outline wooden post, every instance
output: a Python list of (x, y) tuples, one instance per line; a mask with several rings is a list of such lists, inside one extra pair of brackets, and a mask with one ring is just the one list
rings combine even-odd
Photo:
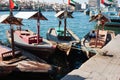
[(101, 20), (102, 30), (104, 30), (104, 26), (106, 22), (105, 19), (103, 19)]
[(59, 26), (58, 24), (59, 29), (57, 30), (60, 30), (60, 27), (62, 22), (59, 20)]
[(66, 36), (66, 32), (67, 20), (67, 9), (64, 14), (64, 39)]
[[(10, 29), (11, 33), (10, 31), (11, 35), (11, 43), (12, 51), (13, 59), (15, 57), (15, 53), (14, 44), (14, 32), (13, 27), (11, 23), (12, 23), (12, 19), (9, 21), (11, 21), (10, 25)], [(13, 16), (12, 9), (10, 9), (10, 17), (12, 17)]]
[(66, 37), (66, 17), (64, 20), (64, 37)]
[(95, 47), (97, 47), (97, 45), (99, 34), (99, 29), (97, 29), (96, 39), (95, 43)]
[(14, 32), (13, 27), (10, 23), (10, 27), (11, 33), (10, 31), (11, 35), (11, 43), (12, 51), (13, 59), (15, 57), (15, 53), (14, 44)]
[(37, 24), (37, 44), (39, 44), (40, 31), (40, 19), (39, 18), (40, 16), (38, 11), (38, 15)]

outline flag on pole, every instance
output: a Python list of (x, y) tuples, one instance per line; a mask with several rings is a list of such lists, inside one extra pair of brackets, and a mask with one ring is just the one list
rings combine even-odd
[(68, 5), (70, 5), (70, 0), (68, 0)]
[(74, 6), (75, 8), (75, 3), (77, 3), (73, 0), (68, 0), (68, 5)]
[(13, 9), (15, 5), (14, 2), (14, 0), (9, 0), (10, 9)]
[(100, 0), (102, 1), (100, 2), (106, 6), (111, 6), (111, 3), (112, 5), (114, 1), (112, 0)]

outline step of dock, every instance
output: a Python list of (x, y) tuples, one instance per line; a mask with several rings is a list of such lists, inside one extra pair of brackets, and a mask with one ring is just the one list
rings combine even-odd
[(69, 73), (64, 77), (60, 80), (120, 80), (120, 34), (117, 35), (117, 36), (104, 47), (97, 53), (99, 54), (97, 54), (84, 63), (79, 69), (76, 69)]

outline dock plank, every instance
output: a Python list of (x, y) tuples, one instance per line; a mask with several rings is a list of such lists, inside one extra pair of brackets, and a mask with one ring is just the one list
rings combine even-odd
[(119, 33), (116, 37), (105, 46), (100, 50), (102, 51), (99, 51), (99, 53), (91, 58), (87, 61), (78, 69), (74, 70), (68, 74), (63, 78), (60, 80), (120, 80), (120, 41), (119, 43), (120, 39), (120, 35)]

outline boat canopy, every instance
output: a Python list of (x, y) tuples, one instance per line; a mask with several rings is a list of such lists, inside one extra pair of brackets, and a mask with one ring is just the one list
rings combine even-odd
[(4, 15), (1, 15), (0, 18), (0, 23), (1, 23), (10, 15), (8, 14)]
[(103, 13), (101, 14), (109, 21), (107, 22), (111, 22), (110, 18), (107, 14)]
[[(39, 18), (41, 20), (49, 20), (47, 18), (43, 16), (41, 12), (35, 11), (37, 12), (18, 12), (15, 16), (15, 17), (23, 19), (38, 19)], [(39, 17), (38, 15), (39, 12)]]
[[(64, 19), (65, 15), (65, 13), (66, 11), (59, 11), (59, 12), (55, 14), (55, 17), (62, 19)], [(72, 13), (74, 12), (69, 12), (67, 11), (67, 17), (69, 18), (73, 18)]]
[(6, 15), (1, 15), (0, 18), (0, 23), (8, 24), (19, 25), (17, 26), (23, 25), (21, 21), (22, 21), (22, 19), (14, 17), (15, 16), (11, 16), (8, 14), (4, 14)]
[[(111, 22), (110, 18), (105, 14), (104, 13), (100, 13), (101, 15), (101, 19), (107, 20), (105, 21), (107, 22)], [(97, 20), (99, 18), (98, 14), (99, 15), (98, 13), (96, 16), (91, 17), (91, 20), (90, 18), (89, 22)]]

